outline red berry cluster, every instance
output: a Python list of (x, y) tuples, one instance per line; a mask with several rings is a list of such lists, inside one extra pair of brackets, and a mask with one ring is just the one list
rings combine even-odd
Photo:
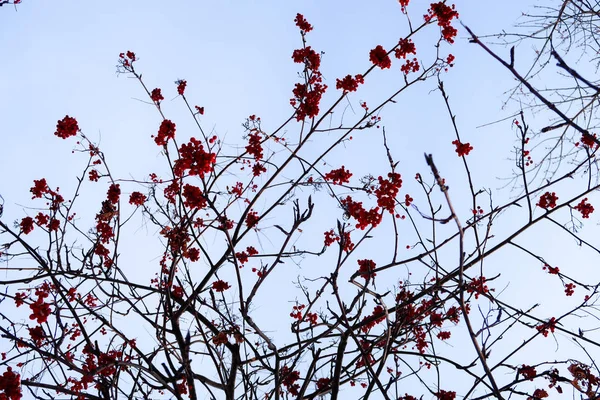
[(54, 134), (59, 137), (63, 139), (67, 139), (68, 137), (75, 136), (79, 130), (78, 123), (76, 119), (67, 115), (63, 119), (58, 121), (57, 124), (56, 130)]
[(0, 378), (0, 391), (3, 391), (0, 394), (0, 399), (13, 400), (19, 400), (22, 398), (21, 389), (20, 379), (20, 375), (13, 372), (11, 367), (7, 367), (7, 369)]
[(374, 261), (368, 259), (364, 259), (362, 260), (358, 260), (359, 268), (358, 272), (359, 272), (361, 277), (365, 279), (375, 278), (376, 274), (374, 271), (376, 267), (376, 265)]
[(222, 280), (218, 280), (212, 283), (212, 289), (217, 292), (223, 292), (231, 287), (228, 283)]
[(178, 181), (177, 180), (173, 180), (170, 184), (165, 187), (163, 191), (165, 197), (170, 203), (175, 204), (176, 200), (176, 197), (179, 193), (180, 189), (180, 185)]
[(538, 388), (539, 389), (535, 389), (532, 396), (528, 397), (527, 400), (541, 400), (541, 399), (549, 397), (549, 395), (546, 390)]
[(471, 143), (462, 143), (458, 140), (455, 140), (451, 143), (457, 146), (455, 150), (459, 157), (462, 157), (468, 155), (473, 148), (470, 144)]
[(309, 46), (301, 49), (297, 49), (293, 51), (292, 58), (295, 63), (304, 64), (307, 69), (314, 71), (318, 71), (320, 67), (321, 61), (320, 55), (314, 50)]
[(456, 392), (452, 391), (449, 391), (441, 390), (437, 392), (436, 391), (435, 395), (438, 400), (454, 400), (456, 397)]
[(524, 378), (529, 380), (532, 381), (537, 375), (537, 373), (534, 367), (526, 365), (523, 365), (519, 370), (519, 374), (523, 375)]
[(549, 274), (551, 274), (558, 275), (560, 271), (558, 267), (551, 267), (550, 265), (546, 264), (543, 266), (543, 270), (547, 270)]
[(344, 168), (343, 164), (340, 168), (332, 170), (324, 175), (325, 180), (333, 181), (334, 184), (338, 184), (349, 183), (349, 179), (353, 174), (349, 171)]
[[(309, 46), (301, 49), (294, 50), (292, 57), (295, 63), (304, 64), (305, 83), (296, 83), (292, 92), (294, 96), (290, 101), (291, 105), (296, 108), (296, 121), (302, 121), (308, 118), (315, 118), (319, 113), (319, 106), (321, 99), (327, 88), (322, 82), (322, 74), (319, 69), (321, 61), (320, 55)], [(303, 37), (312, 30), (312, 26), (307, 22), (301, 14), (297, 14), (295, 21), (297, 26), (301, 29), (301, 33)]]
[(406, 13), (406, 7), (409, 3), (410, 0), (399, 0), (399, 1), (401, 8), (402, 12)]
[[(583, 145), (591, 149), (594, 149), (594, 147), (598, 147), (598, 143), (597, 134), (593, 134), (593, 135), (585, 133), (583, 133), (581, 138), (580, 140)], [(578, 144), (580, 143), (576, 143), (576, 147)]]
[(154, 139), (156, 144), (160, 146), (165, 146), (169, 139), (174, 139), (175, 135), (176, 125), (170, 120), (164, 119), (161, 124), (157, 135)]
[(398, 59), (402, 58), (406, 59), (408, 54), (416, 54), (416, 48), (415, 44), (412, 42), (412, 39), (407, 39), (401, 38), (395, 50), (394, 49), (395, 54), (395, 57)]
[(340, 238), (331, 228), (331, 230), (324, 232), (325, 239), (324, 240), (324, 245), (327, 247), (331, 246), (335, 242), (340, 242), (343, 251), (348, 252), (352, 251), (354, 247), (354, 244), (351, 239), (350, 232), (343, 232), (343, 236)]
[(154, 103), (159, 104), (164, 98), (161, 92), (161, 90), (160, 88), (157, 88), (153, 89), (150, 95), (151, 98)]
[(120, 53), (119, 58), (119, 66), (124, 70), (128, 72), (133, 72), (133, 64), (137, 59), (135, 53), (131, 51), (127, 51), (126, 53)]
[(552, 317), (548, 322), (540, 324), (541, 325), (536, 326), (537, 331), (541, 333), (544, 337), (548, 336), (550, 332), (554, 333), (556, 326), (556, 318)]
[(361, 202), (357, 202), (353, 200), (350, 196), (345, 197), (347, 198), (341, 200), (341, 203), (346, 212), (348, 216), (352, 217), (357, 220), (356, 228), (364, 230), (368, 225), (375, 227), (380, 223), (382, 219), (382, 215), (379, 211), (379, 207), (373, 208), (368, 211), (364, 209)]
[(203, 179), (205, 174), (212, 172), (214, 164), (216, 163), (216, 155), (217, 154), (205, 151), (202, 143), (193, 136), (187, 144), (182, 144), (179, 150), (180, 158), (176, 160), (173, 167), (173, 171), (176, 176), (181, 177), (187, 172), (191, 177), (196, 175), (202, 177)]
[(364, 317), (363, 322), (367, 321), (366, 324), (362, 326), (361, 330), (365, 333), (368, 333), (373, 327), (382, 322), (386, 319), (386, 316), (383, 307), (378, 304), (374, 309), (371, 315)]
[(248, 144), (245, 148), (248, 153), (253, 156), (256, 161), (263, 159), (263, 149), (261, 143), (261, 139), (262, 139), (260, 131), (257, 129), (252, 129), (250, 134), (248, 136)]
[(183, 188), (182, 196), (185, 198), (184, 205), (193, 209), (201, 209), (206, 208), (207, 202), (200, 188), (190, 184), (186, 184)]
[(300, 386), (297, 382), (300, 378), (300, 374), (298, 371), (292, 370), (289, 367), (285, 366), (280, 370), (280, 379), (281, 383), (292, 396), (296, 396), (299, 394)]
[(346, 92), (353, 92), (357, 90), (359, 84), (364, 84), (364, 77), (360, 74), (356, 74), (353, 79), (352, 75), (348, 75), (341, 80), (336, 78), (336, 89), (340, 89)]
[[(31, 199), (40, 198), (47, 194), (45, 198), (49, 200), (49, 210), (52, 215), (56, 216), (60, 205), (64, 202), (63, 196), (58, 193), (58, 187), (55, 191), (49, 188), (45, 179), (43, 178), (39, 180), (34, 180), (34, 186), (29, 190), (33, 195)], [(35, 224), (42, 227), (47, 227), (49, 231), (56, 231), (60, 226), (60, 221), (50, 215), (39, 212), (35, 217)], [(21, 229), (24, 234), (28, 234), (34, 230), (34, 219), (31, 217), (26, 217), (21, 220), (20, 225)], [(67, 218), (71, 220), (75, 214), (73, 214)]]
[(594, 212), (594, 208), (591, 204), (587, 202), (588, 198), (585, 198), (573, 208), (578, 211), (582, 214), (582, 218), (589, 218), (589, 215)]
[(540, 198), (537, 204), (540, 208), (548, 209), (551, 208), (555, 208), (557, 204), (556, 205), (556, 201), (559, 199), (558, 198), (555, 193), (556, 192), (549, 193), (551, 192), (545, 192)]
[(195, 262), (199, 260), (200, 256), (200, 250), (196, 248), (188, 248), (183, 254), (183, 256), (189, 259), (190, 261)]
[(308, 32), (312, 31), (313, 27), (306, 20), (303, 15), (298, 13), (295, 19), (294, 20), (295, 22), (297, 27), (301, 29), (302, 34), (308, 33)]
[(183, 96), (186, 88), (187, 82), (188, 81), (183, 80), (179, 80), (175, 82), (177, 85), (177, 90), (178, 94)]
[(418, 62), (417, 58), (413, 58), (412, 60), (406, 60), (405, 64), (402, 65), (400, 69), (403, 73), (407, 75), (411, 72), (418, 72), (420, 69), (420, 65)]
[(113, 204), (117, 204), (119, 200), (121, 192), (119, 184), (111, 184), (107, 192), (107, 199)]
[(385, 49), (380, 45), (379, 45), (370, 51), (369, 56), (370, 61), (375, 65), (383, 69), (391, 68), (391, 60)]
[(452, 20), (459, 17), (459, 13), (455, 11), (455, 7), (454, 3), (451, 7), (442, 2), (432, 3), (427, 15), (424, 16), (425, 21), (429, 22), (434, 19), (437, 19), (438, 26), (442, 28), (442, 38), (450, 43), (454, 43), (454, 39), (458, 32), (451, 24)]
[(576, 287), (576, 285), (572, 283), (567, 283), (565, 286), (565, 292), (566, 296), (571, 296), (574, 294), (574, 290)]
[(467, 293), (475, 293), (475, 298), (478, 299), (480, 295), (488, 293), (490, 290), (486, 284), (487, 279), (483, 276), (472, 279), (472, 281), (467, 284), (466, 289)]
[(246, 217), (246, 221), (245, 221), (248, 228), (251, 228), (255, 226), (258, 222), (260, 218), (259, 217), (258, 213), (255, 211), (249, 211)]
[(416, 72), (420, 70), (420, 65), (416, 57), (411, 60), (407, 59), (409, 54), (416, 54), (416, 47), (411, 39), (407, 39), (401, 38), (399, 42), (394, 51), (395, 57), (398, 59), (406, 59), (405, 64), (401, 66), (400, 70), (406, 74), (412, 72)]
[(235, 253), (237, 260), (240, 264), (240, 268), (242, 268), (244, 263), (248, 262), (250, 256), (258, 255), (258, 251), (252, 246), (248, 246), (245, 251)]
[(145, 203), (146, 199), (145, 195), (141, 193), (136, 191), (136, 192), (131, 193), (129, 201), (130, 204), (137, 206), (141, 206)]
[(402, 187), (402, 182), (401, 175), (394, 172), (390, 172), (387, 179), (383, 179), (380, 175), (378, 178), (379, 183), (379, 187), (375, 190), (375, 194), (377, 198), (377, 204), (385, 210), (393, 214), (395, 208), (396, 200), (395, 200), (400, 188)]
[(322, 390), (327, 388), (329, 387), (331, 383), (331, 379), (329, 378), (321, 378), (317, 380), (316, 385), (316, 386), (318, 390)]

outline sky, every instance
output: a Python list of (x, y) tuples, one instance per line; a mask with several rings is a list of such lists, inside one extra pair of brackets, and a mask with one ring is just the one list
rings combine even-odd
[[(182, 102), (176, 95), (174, 82), (182, 78), (188, 81), (186, 94), (192, 103), (206, 108), (201, 124), (233, 147), (242, 143), (242, 121), (252, 113), (262, 117), (264, 130), (274, 129), (292, 113), (289, 101), (299, 68), (291, 60), (292, 50), (301, 46), (301, 38), (293, 22), (296, 13), (302, 13), (316, 29), (308, 35), (309, 45), (324, 52), (322, 72), (332, 92), (337, 78), (367, 70), (369, 50), (379, 44), (389, 48), (408, 30), (396, 1), (233, 1), (201, 1), (183, 0), (175, 2), (133, 0), (125, 2), (51, 1), (26, 0), (16, 9), (8, 5), (0, 8), (0, 53), (3, 57), (0, 78), (0, 194), (4, 199), (4, 220), (15, 220), (32, 213), (29, 189), (34, 179), (45, 177), (52, 187), (60, 186), (62, 191), (72, 190), (87, 158), (74, 152), (74, 141), (61, 141), (53, 135), (57, 121), (67, 114), (76, 117), (83, 132), (106, 153), (114, 175), (142, 180), (162, 163), (161, 153), (151, 138), (162, 120), (135, 80), (116, 73), (117, 57), (122, 51), (133, 50), (139, 57), (138, 67), (147, 85), (164, 89), (163, 110), (175, 121), (181, 121), (181, 135), (194, 136)], [(515, 134), (510, 117), (517, 109), (513, 103), (502, 109), (515, 80), (477, 46), (468, 43), (465, 30), (461, 28), (455, 45), (442, 44), (442, 52), (456, 55), (456, 65), (443, 77), (463, 139), (476, 148), (469, 157), (476, 186), (497, 191), (511, 171), (510, 153), (514, 145)], [(450, 142), (455, 138), (434, 80), (400, 97), (397, 103), (387, 106), (381, 114), (391, 149), (409, 189), (420, 206), (426, 198), (418, 193), (412, 178), (418, 172), (427, 173), (423, 152), (431, 153), (450, 185), (456, 204), (470, 204), (462, 164)], [(517, 22), (529, 4), (514, 0), (499, 2), (456, 0), (462, 22), (480, 35), (497, 33)], [(368, 133), (372, 136), (357, 137), (355, 147), (333, 153), (326, 161), (332, 168), (364, 156), (364, 163), (356, 163), (356, 175), (387, 173), (379, 132)], [(518, 254), (508, 251), (489, 260), (494, 269), (522, 268), (523, 279), (513, 279), (501, 288), (507, 297), (532, 293), (544, 297), (544, 285), (553, 284), (539, 277), (538, 265), (519, 265)], [(557, 264), (578, 264), (590, 269), (586, 251), (564, 253), (559, 250), (566, 238), (536, 229), (524, 239), (527, 245), (547, 252)], [(397, 66), (395, 71), (375, 71), (361, 92), (351, 97), (351, 106), (358, 110), (358, 101), (382, 98), (402, 82)], [(96, 212), (93, 200), (103, 197), (106, 188), (89, 185), (80, 209), (84, 221)], [(532, 48), (518, 47), (517, 67), (525, 67)], [(269, 312), (285, 314), (291, 307), (290, 303), (269, 304)], [(435, 40), (434, 30), (418, 39), (417, 45)], [(497, 199), (506, 199), (515, 194), (506, 189), (495, 194)], [(544, 126), (544, 115), (530, 116), (538, 128)], [(155, 231), (134, 228), (134, 236), (142, 232), (151, 237)], [(511, 215), (497, 229), (510, 229)], [(280, 282), (275, 282), (271, 296), (277, 297)], [(156, 253), (145, 258), (148, 264), (155, 262)], [(461, 212), (466, 219), (470, 210), (463, 205)], [(426, 9), (415, 0), (409, 7)], [(370, 245), (375, 253), (383, 241)], [(326, 216), (331, 210), (319, 210), (320, 215)], [(507, 121), (492, 125), (485, 124), (503, 119)], [(139, 248), (134, 237), (130, 246)]]

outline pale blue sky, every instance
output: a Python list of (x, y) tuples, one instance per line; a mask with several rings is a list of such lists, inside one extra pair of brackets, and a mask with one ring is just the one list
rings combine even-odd
[[(367, 52), (378, 44), (391, 48), (407, 31), (396, 1), (239, 1), (74, 1), (43, 1), (25, 0), (16, 12), (10, 7), (0, 8), (0, 53), (3, 57), (0, 78), (0, 194), (5, 198), (4, 213), (9, 220), (25, 216), (33, 179), (47, 178), (50, 185), (68, 193), (85, 162), (85, 156), (70, 154), (75, 142), (58, 140), (53, 134), (57, 120), (67, 114), (78, 118), (80, 128), (105, 151), (114, 176), (143, 178), (163, 161), (152, 139), (161, 118), (146, 100), (137, 81), (115, 74), (118, 53), (132, 49), (140, 59), (137, 66), (149, 88), (162, 87), (165, 98), (163, 109), (179, 126), (178, 135), (195, 135), (181, 101), (176, 96), (174, 80), (187, 79), (189, 101), (207, 109), (201, 123), (235, 145), (242, 137), (241, 124), (250, 113), (261, 116), (266, 131), (279, 125), (291, 112), (289, 100), (299, 67), (291, 61), (291, 52), (302, 44), (292, 19), (300, 11), (316, 29), (307, 36), (313, 48), (324, 51), (322, 72), (333, 93), (336, 78), (363, 72), (370, 66)], [(495, 190), (503, 184), (495, 178), (510, 175), (511, 162), (509, 158), (515, 136), (509, 122), (480, 129), (476, 127), (510, 115), (515, 109), (501, 110), (506, 90), (514, 85), (512, 78), (477, 47), (465, 40), (466, 31), (459, 29), (459, 37), (452, 47), (444, 43), (442, 51), (456, 55), (456, 65), (444, 79), (464, 140), (476, 147), (469, 157), (476, 186)], [(438, 166), (450, 184), (453, 198), (466, 218), (470, 203), (461, 162), (450, 143), (455, 138), (439, 93), (433, 92), (435, 79), (399, 98), (398, 104), (387, 106), (382, 115), (392, 150), (408, 190), (421, 205), (424, 199), (412, 181), (416, 172), (427, 173), (422, 152), (433, 153)], [(522, 1), (460, 1), (455, 2), (463, 22), (479, 34), (494, 33), (510, 26), (527, 7)], [(523, 257), (523, 267), (507, 251), (489, 261), (496, 268), (522, 268), (523, 272), (505, 276), (511, 284), (506, 296), (515, 296), (532, 291), (540, 297), (544, 282), (537, 264)], [(397, 64), (392, 71), (374, 71), (361, 91), (350, 99), (357, 110), (359, 100), (382, 98), (401, 84)], [(557, 264), (567, 266), (575, 260), (585, 266), (587, 253), (564, 253), (557, 247), (566, 239), (536, 230), (528, 238), (531, 247), (557, 248), (557, 252), (547, 252)], [(386, 158), (377, 158), (356, 166), (356, 176), (370, 171), (377, 175), (387, 172)], [(381, 134), (372, 130), (359, 144), (372, 154), (382, 155)], [(287, 315), (291, 306), (285, 301), (270, 304), (269, 312)], [(326, 159), (335, 168), (348, 160), (346, 152), (339, 152)], [(418, 19), (427, 7), (415, 0), (409, 7), (421, 10), (411, 14)], [(105, 185), (89, 186), (89, 193), (104, 196)], [(418, 43), (430, 44), (434, 36), (420, 36)], [(509, 194), (506, 190), (495, 198), (504, 200)], [(93, 219), (96, 203), (88, 211)], [(530, 57), (530, 48), (521, 50)]]
[[(9, 6), (0, 15), (4, 74), (0, 80), (2, 120), (0, 128), (6, 133), (0, 161), (2, 170), (19, 163), (14, 160), (28, 160), (26, 168), (21, 168), (18, 175), (1, 175), (0, 186), (12, 188), (2, 193), (9, 203), (20, 202), (27, 194), (31, 181), (39, 175), (35, 162), (44, 165), (44, 173), (51, 182), (60, 176), (67, 163), (77, 163), (76, 157), (69, 158), (70, 143), (57, 141), (52, 134), (57, 120), (66, 114), (75, 116), (84, 132), (93, 140), (97, 140), (112, 160), (130, 160), (132, 150), (155, 150), (149, 137), (155, 130), (160, 118), (148, 105), (135, 100), (145, 97), (137, 82), (115, 74), (116, 58), (121, 51), (134, 50), (140, 58), (139, 66), (149, 87), (161, 87), (166, 98), (163, 107), (174, 119), (186, 117), (180, 102), (168, 102), (176, 95), (174, 81), (181, 78), (188, 80), (188, 94), (192, 102), (207, 107), (203, 125), (236, 140), (241, 136), (240, 124), (248, 114), (261, 115), (266, 128), (275, 127), (291, 111), (288, 102), (298, 69), (290, 60), (291, 51), (301, 43), (293, 19), (297, 11), (303, 13), (316, 28), (309, 36), (311, 46), (325, 52), (322, 69), (327, 83), (333, 88), (336, 78), (364, 71), (369, 66), (368, 51), (379, 43), (389, 48), (407, 28), (397, 13), (397, 3), (393, 1), (376, 1), (365, 10), (364, 2), (327, 2), (233, 1), (211, 2), (184, 1), (168, 4), (159, 1), (97, 2), (56, 1), (22, 4), (15, 13)], [(456, 65), (446, 83), (455, 112), (459, 117), (466, 140), (475, 144), (485, 159), (502, 138), (497, 129), (507, 130), (508, 126), (476, 131), (476, 126), (507, 114), (498, 110), (510, 78), (477, 48), (462, 39), (446, 51), (457, 55)], [(453, 134), (448, 129), (446, 115), (433, 112), (442, 104), (439, 94), (420, 89), (413, 91), (385, 115), (384, 123), (394, 145), (411, 151), (397, 152), (401, 162), (416, 167), (404, 174), (413, 176), (425, 150), (444, 158), (452, 146)], [(457, 3), (462, 20), (479, 33), (495, 32), (520, 15), (520, 8), (491, 2)], [(375, 74), (354, 101), (383, 96), (391, 90), (389, 74)], [(153, 159), (142, 159), (113, 166), (118, 175), (146, 173)], [(479, 101), (484, 95), (492, 104)]]

